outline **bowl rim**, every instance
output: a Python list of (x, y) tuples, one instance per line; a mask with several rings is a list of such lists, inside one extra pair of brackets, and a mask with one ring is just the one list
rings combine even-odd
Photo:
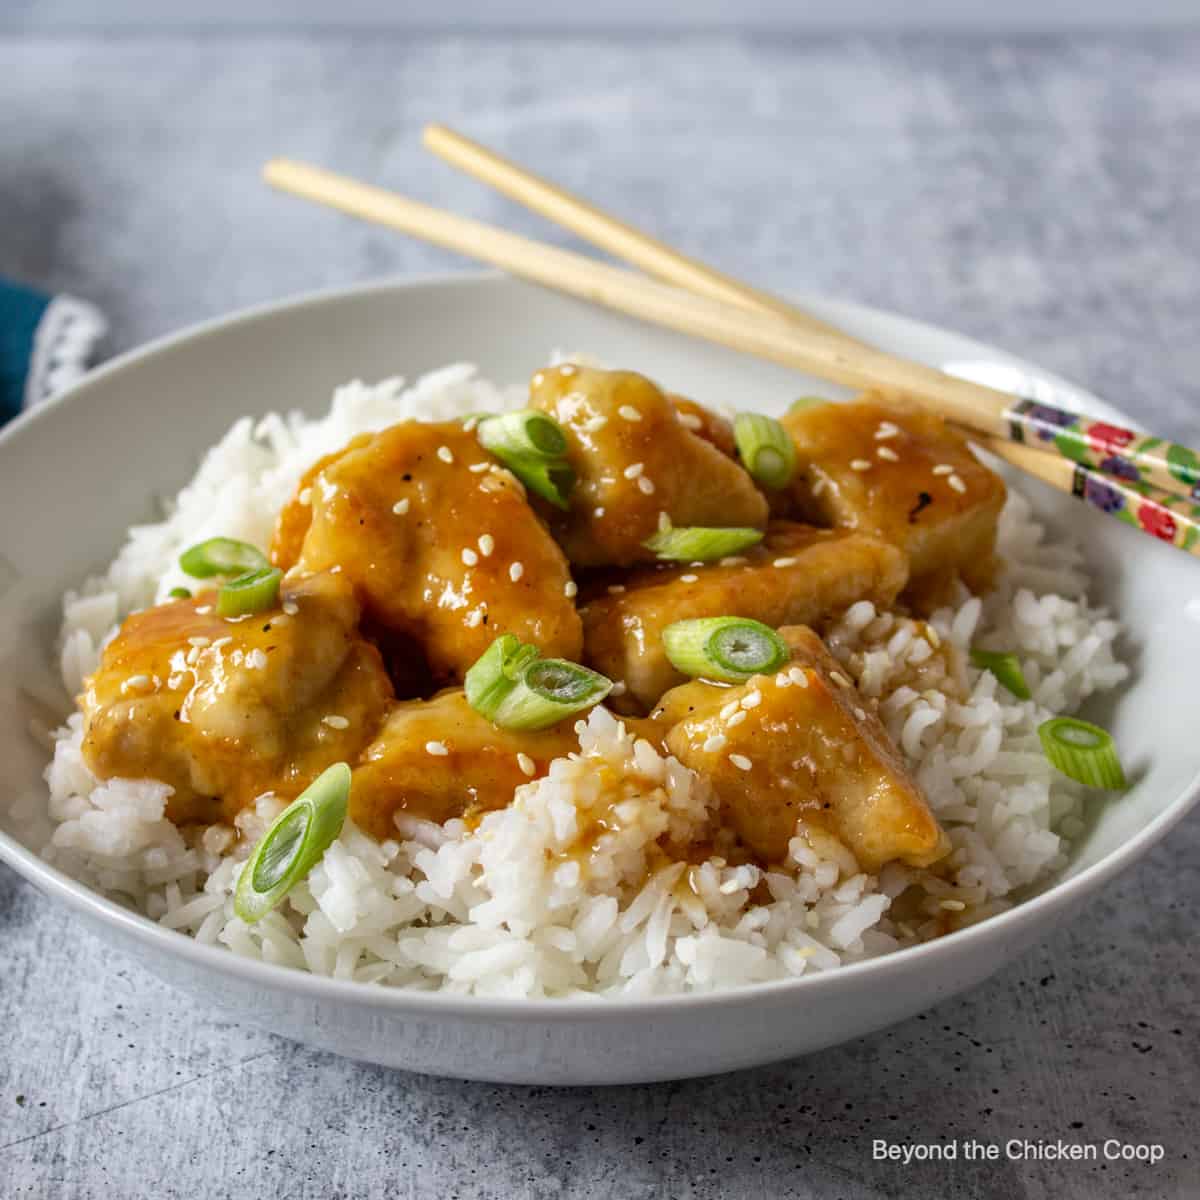
[[(1152, 821), (1098, 862), (985, 920), (931, 941), (819, 973), (700, 992), (634, 997), (599, 995), (557, 998), (510, 998), (458, 994), (337, 979), (238, 955), (225, 948), (205, 944), (121, 905), (53, 867), (4, 830), (0, 828), (0, 859), (28, 882), (73, 910), (194, 968), (212, 971), (258, 987), (289, 992), (311, 999), (428, 1018), (604, 1022), (636, 1016), (659, 1016), (682, 1008), (694, 1013), (757, 1002), (772, 1003), (830, 989), (849, 987), (872, 976), (882, 985), (890, 973), (915, 968), (935, 969), (945, 958), (980, 950), (990, 939), (1002, 941), (1039, 922), (1048, 926), (1055, 913), (1085, 899), (1143, 855), (1200, 802), (1200, 768), (1180, 792)], [(496, 271), (441, 272), (325, 288), (253, 306), (191, 325), (123, 353), (49, 400), (15, 418), (0, 433), (0, 448), (21, 435), (24, 429), (61, 406), (79, 403), (96, 385), (169, 352), (243, 326), (296, 311), (399, 291), (496, 285), (529, 287)], [(860, 303), (801, 293), (797, 300), (844, 314), (850, 319), (880, 319), (934, 337), (954, 336), (1001, 360), (1035, 371), (1037, 375), (1123, 420), (1125, 415), (1082, 388), (1016, 356), (943, 328)]]

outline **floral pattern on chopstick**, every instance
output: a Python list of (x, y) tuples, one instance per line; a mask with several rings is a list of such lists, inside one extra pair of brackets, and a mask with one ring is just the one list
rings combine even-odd
[(1072, 493), (1101, 511), (1194, 555), (1200, 556), (1200, 504), (1140, 481), (1123, 482), (1115, 478), (1106, 478), (1082, 463), (1076, 463)]
[(1192, 501), (1200, 501), (1200, 456), (1190, 449), (1104, 421), (1100, 421), (1026, 398), (1005, 413), (1013, 442), (1052, 443), (1063, 457), (1123, 482), (1139, 491), (1144, 488), (1153, 493), (1153, 511), (1144, 519), (1130, 520), (1165, 540), (1172, 540), (1166, 520), (1156, 514), (1161, 508), (1170, 513), (1180, 511), (1174, 497), (1188, 509), (1196, 508)]

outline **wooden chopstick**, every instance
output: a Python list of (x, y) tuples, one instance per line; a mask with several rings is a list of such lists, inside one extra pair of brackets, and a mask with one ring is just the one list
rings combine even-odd
[[(980, 435), (1017, 440), (1041, 427), (1026, 409), (1057, 415), (1050, 426), (1062, 442), (1068, 438), (1067, 422), (1077, 422), (1075, 415), (1028, 402), (880, 351), (845, 337), (775, 319), (703, 296), (697, 296), (589, 258), (450, 213), (318, 167), (285, 159), (274, 159), (264, 167), (264, 179), (277, 188), (495, 265), (514, 275), (648, 321), (792, 367), (851, 387), (899, 390), (913, 400)], [(1185, 520), (1191, 524), (1179, 537), (1200, 554), (1200, 525), (1176, 511), (1170, 516), (1172, 532)], [(1156, 529), (1143, 520), (1142, 525), (1168, 540), (1165, 523)]]
[[(801, 328), (847, 341), (851, 347), (869, 351), (873, 348), (772, 293), (757, 288), (693, 259), (452, 129), (436, 124), (427, 126), (422, 137), (427, 148), (443, 160), (654, 277), (700, 295), (780, 317)], [(1200, 459), (1189, 450), (1048, 406), (1025, 401), (1027, 421), (1013, 422), (1002, 434), (963, 422), (981, 434), (991, 433), (989, 449), (1012, 462), (1028, 461), (1028, 455), (1008, 457), (1001, 448), (1001, 441), (1024, 442), (1043, 452), (1059, 453), (1060, 439), (1070, 444), (1066, 459), (1104, 471), (1107, 460), (1113, 474), (1123, 482), (1135, 475), (1187, 501), (1200, 478)]]

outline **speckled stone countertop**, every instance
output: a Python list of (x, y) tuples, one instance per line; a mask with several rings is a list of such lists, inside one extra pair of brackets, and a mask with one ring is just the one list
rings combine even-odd
[[(410, 38), (375, 35), (154, 37), (0, 38), (0, 272), (92, 298), (110, 313), (116, 350), (221, 311), (326, 285), (458, 266), (449, 256), (272, 194), (256, 178), (260, 162), (276, 152), (304, 156), (544, 237), (545, 227), (421, 154), (417, 133), (426, 119), (447, 120), (729, 269), (773, 287), (823, 289), (952, 326), (1017, 351), (1123, 405), (1161, 432), (1200, 442), (1200, 155), (1200, 37), (1181, 34), (1089, 40), (686, 38)], [(1084, 918), (978, 990), (894, 1029), (800, 1061), (728, 1077), (660, 1086), (567, 1092), (424, 1079), (357, 1065), (221, 1022), (73, 928), (59, 910), (0, 867), (0, 1196), (9, 1197), (183, 1197), (716, 1196), (1077, 1198), (1200, 1196), (1196, 930), (1200, 922), (1200, 822), (1193, 818), (1112, 887)], [(1158, 1166), (1016, 1161), (900, 1164), (872, 1161), (873, 1138), (926, 1142), (963, 1138), (1162, 1143), (1167, 1157)]]

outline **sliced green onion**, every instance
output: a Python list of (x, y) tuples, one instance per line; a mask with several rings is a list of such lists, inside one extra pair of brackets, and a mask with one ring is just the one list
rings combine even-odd
[(234, 907), (236, 915), (247, 923), (257, 922), (279, 903), (291, 888), (307, 875), (340, 833), (346, 817), (351, 783), (351, 768), (344, 762), (329, 767), (277, 817), (259, 842), (243, 869), (237, 884)]
[(736, 416), (734, 423), (734, 438), (743, 464), (754, 479), (765, 487), (776, 489), (784, 487), (794, 475), (796, 456), (794, 444), (786, 429), (776, 419), (755, 413), (741, 413)]
[(522, 673), (539, 656), (536, 647), (524, 644), (513, 634), (504, 634), (496, 638), (464, 676), (464, 690), (467, 701), (475, 710), (492, 720), (502, 703), (515, 687)]
[(796, 399), (791, 403), (788, 409), (789, 414), (832, 403), (828, 398), (812, 396), (804, 396)]
[(653, 551), (661, 561), (712, 561), (740, 551), (760, 542), (764, 535), (762, 531), (750, 528), (673, 527), (659, 531), (642, 543), (644, 547)]
[(1071, 717), (1056, 717), (1043, 722), (1038, 729), (1038, 735), (1047, 758), (1054, 767), (1069, 777), (1090, 787), (1110, 789), (1123, 789), (1126, 785), (1125, 776), (1111, 735), (1096, 725)]
[(468, 671), (464, 680), (466, 698), (473, 708), (500, 728), (517, 731), (533, 731), (547, 728), (584, 709), (600, 703), (612, 689), (612, 682), (602, 675), (564, 659), (541, 659), (535, 647), (521, 643), (513, 634), (500, 635)]
[(790, 649), (777, 632), (762, 623), (749, 619), (728, 616), (713, 618), (683, 620), (667, 626), (662, 633), (664, 649), (672, 665), (686, 676), (740, 683), (754, 675), (774, 673), (790, 660)]
[(512, 458), (557, 459), (565, 455), (568, 444), (562, 428), (548, 416), (536, 410), (527, 409), (482, 419), (477, 426), (477, 437), (484, 448), (506, 461)]
[(507, 467), (531, 491), (564, 510), (568, 508), (568, 497), (576, 479), (574, 470), (563, 460), (520, 459), (508, 460), (501, 457)]
[(195, 578), (206, 578), (214, 576), (231, 576), (268, 567), (269, 561), (262, 552), (250, 544), (230, 538), (216, 537), (191, 547), (180, 556), (179, 563), (185, 573)]
[(192, 593), (188, 588), (180, 586), (171, 589), (168, 593), (169, 599), (191, 599)]
[(1014, 696), (1023, 700), (1031, 700), (1031, 692), (1022, 672), (1018, 657), (1012, 652), (989, 651), (973, 648), (970, 651), (970, 660), (974, 666), (992, 673), (1001, 684)]
[(256, 614), (273, 608), (278, 597), (282, 572), (279, 568), (267, 567), (243, 575), (222, 586), (217, 593), (216, 610), (218, 616), (229, 618)]

